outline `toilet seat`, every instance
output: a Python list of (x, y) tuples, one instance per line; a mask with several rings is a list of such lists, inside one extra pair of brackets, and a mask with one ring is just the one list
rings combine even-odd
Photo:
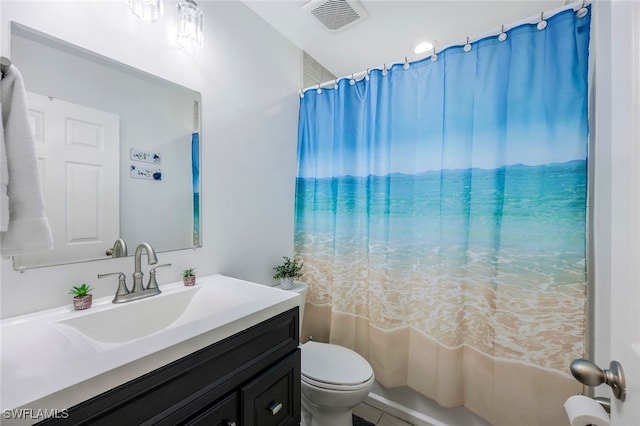
[(370, 386), (373, 379), (373, 371), (369, 363), (359, 354), (347, 348), (337, 345), (310, 341), (301, 346), (302, 354), (301, 377), (304, 382), (315, 387), (339, 391), (353, 391)]

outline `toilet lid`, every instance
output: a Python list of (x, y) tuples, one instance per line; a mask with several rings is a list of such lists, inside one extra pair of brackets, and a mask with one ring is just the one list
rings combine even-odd
[(310, 341), (301, 346), (301, 371), (302, 375), (318, 382), (339, 385), (355, 385), (363, 383), (369, 380), (373, 376), (373, 371), (369, 363), (361, 356), (357, 353), (347, 348), (336, 345)]

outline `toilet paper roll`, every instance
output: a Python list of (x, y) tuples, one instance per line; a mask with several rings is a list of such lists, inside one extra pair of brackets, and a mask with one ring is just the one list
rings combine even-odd
[(600, 426), (610, 426), (610, 418), (608, 414), (598, 402), (584, 395), (575, 395), (568, 398), (564, 405), (571, 426), (585, 426), (589, 425)]

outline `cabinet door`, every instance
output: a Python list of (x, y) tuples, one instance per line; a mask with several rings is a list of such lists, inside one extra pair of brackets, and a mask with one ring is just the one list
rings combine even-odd
[(207, 409), (201, 414), (194, 419), (186, 423), (186, 425), (193, 426), (239, 426), (238, 416), (239, 408), (238, 393), (234, 393), (212, 407)]
[(244, 426), (272, 426), (299, 425), (301, 414), (300, 353), (300, 349), (296, 349), (292, 354), (266, 371), (241, 389), (241, 401)]

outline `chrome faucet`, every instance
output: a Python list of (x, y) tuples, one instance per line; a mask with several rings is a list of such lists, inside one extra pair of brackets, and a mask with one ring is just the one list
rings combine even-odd
[(118, 238), (115, 242), (112, 248), (109, 248), (105, 253), (106, 255), (114, 258), (121, 257), (127, 257), (128, 253), (126, 243), (122, 238)]
[(134, 293), (144, 291), (143, 280), (143, 274), (141, 270), (141, 261), (142, 251), (145, 250), (147, 254), (148, 265), (153, 265), (158, 262), (157, 257), (155, 251), (148, 242), (143, 242), (138, 245), (135, 251), (135, 269), (133, 275), (133, 285), (132, 292)]
[(145, 290), (143, 283), (143, 274), (141, 268), (141, 262), (142, 252), (146, 251), (148, 260), (148, 264), (152, 265), (158, 262), (157, 256), (154, 250), (149, 243), (143, 242), (138, 245), (135, 252), (135, 269), (133, 275), (134, 284), (130, 292), (126, 285), (126, 277), (124, 273), (120, 272), (98, 274), (97, 277), (100, 279), (109, 276), (118, 275), (119, 279), (119, 285), (115, 296), (112, 303), (122, 303), (143, 298), (152, 296), (161, 293), (159, 288), (155, 279), (155, 269), (164, 266), (170, 266), (170, 264), (159, 265), (151, 269), (149, 284)]

